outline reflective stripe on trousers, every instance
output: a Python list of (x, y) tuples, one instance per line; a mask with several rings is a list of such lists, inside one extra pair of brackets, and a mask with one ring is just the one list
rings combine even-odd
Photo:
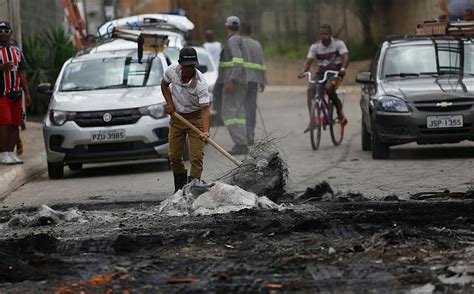
[(233, 91), (231, 93), (227, 93), (223, 89), (222, 98), (222, 119), (224, 123), (227, 127), (229, 131), (231, 137), (235, 144), (240, 145), (247, 145), (246, 122), (245, 102), (246, 96), (246, 84), (234, 83)]

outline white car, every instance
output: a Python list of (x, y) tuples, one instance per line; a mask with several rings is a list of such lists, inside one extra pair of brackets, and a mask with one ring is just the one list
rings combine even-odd
[(134, 42), (117, 39), (95, 47), (86, 53), (73, 57), (65, 63), (52, 90), (50, 84), (41, 84), (37, 91), (53, 94), (44, 123), (43, 131), (48, 167), (49, 178), (61, 178), (64, 174), (64, 165), (68, 165), (71, 170), (81, 169), (84, 163), (137, 159), (168, 157), (168, 143), (169, 117), (165, 110), (165, 102), (160, 86), (164, 71), (168, 65), (164, 54), (145, 52), (141, 61), (137, 60), (137, 46)]

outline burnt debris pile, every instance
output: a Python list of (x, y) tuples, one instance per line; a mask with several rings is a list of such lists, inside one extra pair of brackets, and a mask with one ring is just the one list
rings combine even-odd
[(58, 224), (62, 221), (69, 222), (79, 222), (84, 221), (82, 213), (76, 209), (70, 209), (69, 211), (65, 212), (58, 211), (51, 208), (46, 205), (41, 205), (41, 206), (34, 215), (30, 216), (24, 213), (14, 213), (11, 217), (7, 224), (8, 228), (25, 227), (54, 226)]
[(247, 191), (252, 192), (259, 196), (267, 196), (271, 201), (276, 201), (284, 195), (288, 177), (288, 167), (286, 163), (281, 157), (276, 145), (274, 141), (266, 139), (256, 143), (251, 149), (248, 156), (244, 160), (242, 165), (230, 171), (222, 176), (220, 180), (232, 185), (238, 186)]

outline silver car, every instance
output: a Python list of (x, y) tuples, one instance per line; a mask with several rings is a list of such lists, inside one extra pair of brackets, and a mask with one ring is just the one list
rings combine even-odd
[(89, 52), (77, 56), (69, 60), (64, 64), (53, 90), (48, 90), (52, 86), (48, 84), (41, 84), (38, 90), (43, 93), (50, 92), (52, 97), (44, 123), (43, 131), (48, 167), (49, 178), (63, 178), (65, 163), (72, 170), (81, 169), (84, 163), (167, 157), (168, 149), (168, 135), (169, 117), (165, 110), (165, 100), (161, 92), (160, 85), (164, 71), (167, 65), (165, 56), (161, 53), (145, 53), (141, 60), (137, 59), (136, 43), (123, 40), (116, 40), (97, 46)]
[(466, 140), (474, 141), (474, 43), (470, 38), (446, 36), (430, 37), (421, 36), (420, 37), (391, 37), (384, 42), (372, 64), (370, 72), (358, 73), (356, 81), (363, 85), (360, 104), (362, 112), (361, 134), (362, 150), (371, 151), (373, 159), (389, 159), (391, 146), (413, 142), (421, 145), (430, 144), (456, 143)]

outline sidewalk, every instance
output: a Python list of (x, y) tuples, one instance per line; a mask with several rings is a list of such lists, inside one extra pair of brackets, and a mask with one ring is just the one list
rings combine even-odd
[(20, 157), (24, 162), (23, 164), (11, 165), (0, 165), (0, 202), (10, 193), (31, 179), (47, 171), (46, 157), (44, 150), (44, 145), (42, 133), (42, 124), (40, 123), (27, 121), (26, 129), (20, 132), (24, 147), (24, 154)]

